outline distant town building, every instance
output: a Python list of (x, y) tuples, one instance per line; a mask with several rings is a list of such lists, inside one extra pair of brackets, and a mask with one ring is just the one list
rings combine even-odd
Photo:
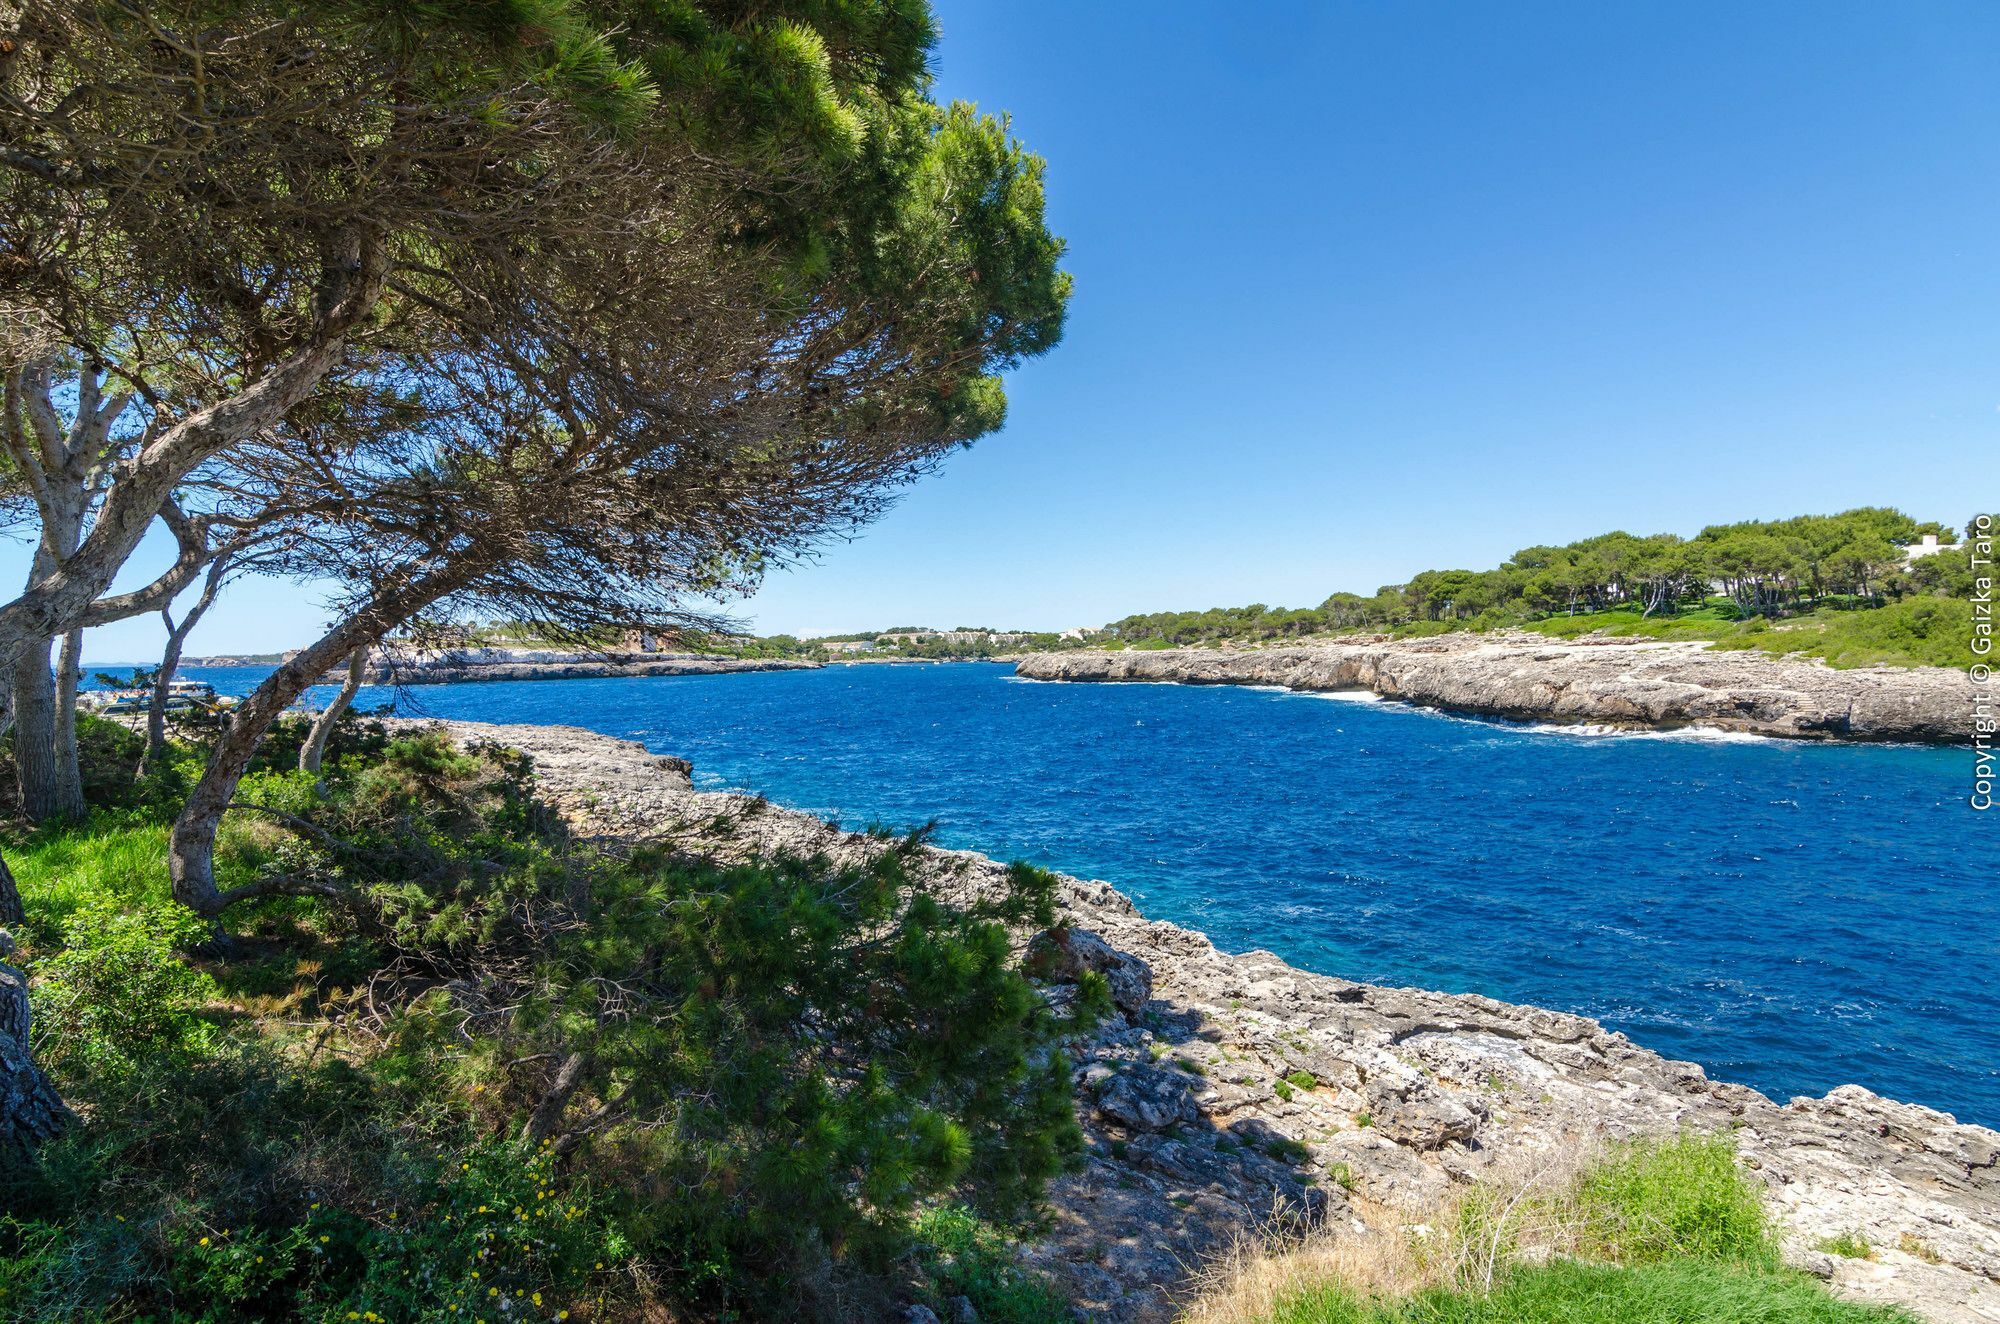
[(836, 640), (822, 642), (818, 645), (831, 654), (852, 654), (871, 653), (877, 651), (877, 644), (871, 640)]
[(1904, 549), (1904, 560), (1906, 564), (1930, 555), (1958, 550), (1963, 544), (1941, 544), (1937, 534), (1924, 534), (1917, 543), (1907, 545)]
[(1024, 632), (999, 632), (983, 630), (948, 630), (944, 631), (909, 631), (888, 633), (877, 637), (877, 642), (891, 644), (924, 644), (941, 643), (949, 645), (987, 643), (995, 645), (1009, 645), (1027, 640), (1030, 636)]
[(1098, 627), (1077, 627), (1059, 631), (1059, 637), (1064, 639), (1081, 640), (1094, 637), (1104, 632)]

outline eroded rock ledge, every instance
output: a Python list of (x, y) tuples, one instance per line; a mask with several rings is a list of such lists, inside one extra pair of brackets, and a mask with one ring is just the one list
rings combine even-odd
[(1662, 728), (1697, 725), (1780, 737), (1938, 743), (1969, 743), (1972, 684), (1966, 673), (1946, 668), (1875, 668), (1839, 670), (1814, 662), (1784, 660), (1753, 652), (1717, 652), (1700, 643), (1628, 639), (1552, 640), (1522, 631), (1246, 650), (1080, 651), (1026, 655), (1016, 663), (1018, 676), (1050, 681), (1163, 681), (1184, 683), (1273, 685), (1301, 691), (1364, 690), (1413, 704), (1490, 717)]
[[(1787, 1255), (1855, 1298), (1904, 1303), (1939, 1324), (2000, 1321), (2000, 1134), (1851, 1086), (1780, 1104), (1747, 1087), (1709, 1080), (1700, 1066), (1666, 1059), (1585, 1018), (1466, 996), (1372, 986), (1297, 970), (1268, 952), (1222, 953), (1199, 933), (1141, 917), (1127, 898), (1104, 882), (1062, 880), (1070, 935), (1039, 962), (1056, 983), (1085, 968), (1105, 971), (1120, 1012), (1075, 1051), (1079, 1112), (1091, 1141), (1086, 1166), (1052, 1188), (1055, 1225), (1028, 1255), (1061, 1279), (1094, 1320), (1165, 1322), (1205, 1258), (1278, 1218), (1320, 1219), (1355, 1236), (1393, 1235), (1439, 1193), (1503, 1164), (1519, 1164), (1600, 1138), (1731, 1127), (1786, 1231)], [(504, 742), (533, 755), (542, 791), (588, 836), (669, 842), (708, 856), (823, 852), (836, 858), (881, 849), (880, 843), (753, 797), (694, 791), (685, 762), (579, 728), (448, 723), (456, 739)], [(927, 857), (941, 890), (965, 896), (1003, 886), (1003, 867), (979, 854), (932, 849)], [(1877, 1249), (1874, 1260), (1837, 1259), (1817, 1248), (1825, 1238), (1857, 1234)]]

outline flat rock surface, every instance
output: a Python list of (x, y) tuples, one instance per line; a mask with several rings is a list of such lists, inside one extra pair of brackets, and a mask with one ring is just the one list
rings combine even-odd
[[(1054, 1226), (1026, 1255), (1059, 1278), (1093, 1320), (1171, 1320), (1195, 1269), (1238, 1239), (1302, 1218), (1361, 1236), (1395, 1233), (1445, 1191), (1504, 1165), (1514, 1172), (1604, 1140), (1690, 1129), (1735, 1131), (1743, 1159), (1763, 1181), (1790, 1258), (1856, 1299), (1902, 1303), (1939, 1324), (2000, 1322), (2000, 1133), (1850, 1086), (1780, 1104), (1747, 1087), (1710, 1080), (1698, 1065), (1666, 1059), (1585, 1018), (1475, 997), (1366, 985), (1298, 970), (1268, 952), (1223, 953), (1197, 932), (1143, 918), (1123, 894), (1106, 883), (1063, 878), (1059, 895), (1070, 925), (1102, 941), (1071, 943), (1072, 965), (1120, 971), (1121, 1010), (1074, 1050), (1078, 1112), (1090, 1141), (1086, 1164), (1051, 1188)], [(823, 853), (836, 858), (882, 849), (880, 843), (754, 797), (694, 790), (685, 762), (579, 728), (445, 723), (457, 739), (513, 745), (533, 756), (541, 789), (587, 837), (670, 842), (711, 857)], [(941, 892), (968, 896), (1003, 887), (1004, 866), (975, 853), (930, 849), (927, 858)], [(1827, 1255), (1821, 1243), (1841, 1235), (1865, 1238), (1873, 1259)]]
[(1833, 668), (1814, 661), (1785, 660), (1755, 651), (1717, 651), (1700, 642), (1597, 638), (1562, 641), (1520, 631), (1255, 649), (1084, 650), (1026, 655), (1015, 664), (1018, 676), (1051, 681), (1158, 681), (1201, 684), (1257, 684), (1309, 691), (1364, 689), (1390, 699), (1483, 716), (1638, 727), (1702, 726), (1784, 737), (1939, 743), (1970, 743), (1973, 685), (1967, 673), (1949, 668)]

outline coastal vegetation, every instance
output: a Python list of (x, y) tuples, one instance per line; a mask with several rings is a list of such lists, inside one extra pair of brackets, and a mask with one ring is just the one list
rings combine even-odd
[(1687, 1133), (1665, 1140), (1628, 1142), (1566, 1169), (1560, 1157), (1507, 1181), (1486, 1181), (1394, 1232), (1364, 1239), (1315, 1234), (1276, 1252), (1251, 1248), (1217, 1274), (1212, 1290), (1188, 1313), (1189, 1324), (1656, 1324), (1739, 1324), (1750, 1319), (1779, 1324), (1913, 1324), (1907, 1311), (1840, 1302), (1808, 1276), (1781, 1266), (1777, 1236), (1755, 1185), (1740, 1171), (1731, 1137)]
[[(1024, 1217), (1077, 1142), (1055, 1018), (1014, 967), (1004, 926), (1048, 918), (1048, 877), (1025, 870), (1008, 902), (950, 907), (900, 867), (914, 841), (855, 868), (802, 859), (735, 865), (572, 842), (513, 755), (286, 715), (307, 688), (394, 635), (421, 644), (475, 620), (515, 620), (551, 637), (720, 630), (710, 606), (877, 515), (902, 486), (1003, 422), (1002, 372), (1058, 342), (1070, 286), (1043, 214), (1043, 165), (996, 117), (931, 97), (932, 14), (920, 0), (844, 4), (346, 3), (31, 0), (9, 8), (0, 49), (0, 512), (38, 544), (26, 584), (0, 608), (0, 773), (11, 791), (0, 880), (0, 1304), (15, 1318), (628, 1318), (649, 1312), (874, 1314), (890, 1266), (924, 1258), (914, 1220), (949, 1206), (997, 1224)], [(332, 587), (328, 627), (220, 717), (145, 736), (77, 714), (80, 630), (159, 610), (171, 637), (154, 682), (170, 686), (189, 622), (246, 568)], [(130, 592), (112, 588), (155, 526), (173, 536), (173, 564)], [(964, 1274), (991, 1241), (957, 1226)]]
[(613, 852), (578, 841), (534, 794), (520, 755), (342, 721), (317, 777), (295, 768), (308, 723), (288, 718), (268, 734), (219, 849), (218, 870), (232, 886), (282, 874), (302, 886), (234, 910), (228, 938), (173, 899), (166, 861), (172, 818), (206, 751), (182, 741), (135, 779), (141, 736), (86, 717), (90, 817), (14, 835), (10, 845), (25, 906), (11, 960), (34, 972), (40, 1058), (77, 1116), (32, 1162), (0, 1168), (0, 1318), (622, 1319), (665, 1310), (713, 1317), (882, 1318), (893, 1294), (973, 1299), (991, 1319), (1050, 1319), (1048, 1290), (1014, 1267), (1002, 1248), (1080, 1142), (1060, 1043), (1103, 1006), (1101, 994), (1058, 1016), (1016, 969), (1004, 925), (1051, 921), (1049, 874), (1018, 868), (1012, 895), (972, 907), (946, 905), (905, 866), (922, 837), (894, 841), (866, 865), (803, 858), (731, 865), (655, 852)]
[[(1709, 526), (1691, 539), (1669, 534), (1642, 537), (1616, 532), (1561, 546), (1526, 547), (1492, 571), (1429, 570), (1370, 595), (1336, 592), (1315, 608), (1242, 607), (1132, 615), (1108, 624), (1087, 646), (1155, 648), (1226, 644), (1274, 644), (1342, 634), (1377, 633), (1401, 636), (1524, 627), (1567, 639), (1601, 629), (1615, 635), (1716, 640), (1718, 646), (1821, 657), (1835, 665), (1971, 665), (1973, 569), (1970, 537), (1954, 547), (1950, 528), (1879, 507), (1831, 515)], [(1940, 550), (1914, 556), (1925, 536), (1937, 539)], [(1084, 641), (1058, 641), (1052, 647), (1086, 646)]]

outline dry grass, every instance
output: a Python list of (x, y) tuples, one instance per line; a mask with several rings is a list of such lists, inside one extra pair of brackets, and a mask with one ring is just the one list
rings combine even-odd
[(1732, 1137), (1687, 1135), (1608, 1145), (1590, 1135), (1573, 1135), (1545, 1150), (1496, 1167), (1480, 1183), (1458, 1190), (1426, 1210), (1357, 1209), (1370, 1231), (1337, 1226), (1272, 1244), (1241, 1246), (1209, 1275), (1208, 1290), (1187, 1317), (1193, 1324), (1252, 1324), (1274, 1318), (1286, 1305), (1334, 1286), (1352, 1296), (1393, 1300), (1435, 1288), (1485, 1299), (1518, 1267), (1570, 1260), (1631, 1267), (1680, 1264), (1725, 1265), (1753, 1274), (1777, 1269), (1776, 1241), (1757, 1186), (1739, 1170)]
[(1570, 1197), (1587, 1165), (1604, 1151), (1596, 1137), (1574, 1137), (1551, 1150), (1498, 1165), (1478, 1186), (1455, 1191), (1430, 1206), (1389, 1208), (1355, 1196), (1350, 1205), (1369, 1230), (1356, 1232), (1349, 1222), (1304, 1232), (1281, 1232), (1242, 1241), (1205, 1268), (1199, 1297), (1182, 1318), (1184, 1324), (1266, 1324), (1283, 1304), (1334, 1281), (1363, 1296), (1402, 1297), (1433, 1288), (1490, 1288), (1497, 1269), (1510, 1261), (1543, 1259), (1576, 1246), (1586, 1238), (1585, 1222)]

